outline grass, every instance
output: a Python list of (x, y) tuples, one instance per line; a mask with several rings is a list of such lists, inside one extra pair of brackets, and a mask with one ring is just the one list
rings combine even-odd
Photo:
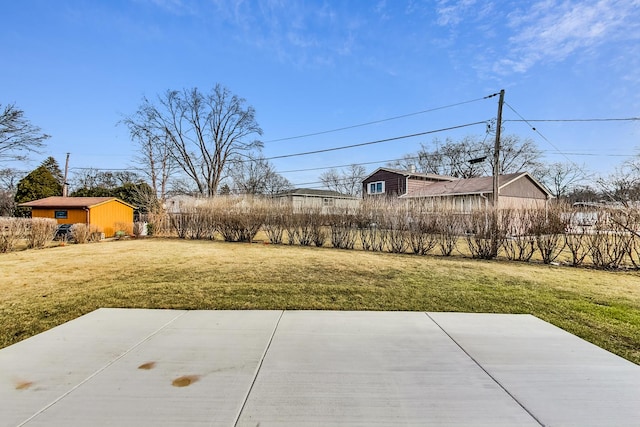
[(178, 240), (174, 239), (145, 239), (85, 244), (0, 254), (0, 347), (4, 347), (101, 307), (171, 308), (176, 309), (307, 309), (330, 310), (387, 310), (530, 313), (640, 365), (640, 272), (612, 272), (537, 264), (500, 261), (482, 261), (463, 258), (425, 257), (307, 247)]

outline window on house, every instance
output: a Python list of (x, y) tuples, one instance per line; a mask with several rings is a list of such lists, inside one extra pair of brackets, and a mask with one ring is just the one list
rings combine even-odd
[(368, 184), (368, 194), (380, 194), (385, 192), (385, 185), (384, 181), (380, 181), (376, 182), (373, 182)]
[(323, 198), (323, 206), (326, 207), (333, 207), (334, 205), (334, 199), (330, 198)]
[(55, 219), (68, 219), (68, 211), (64, 210), (56, 210), (54, 214)]

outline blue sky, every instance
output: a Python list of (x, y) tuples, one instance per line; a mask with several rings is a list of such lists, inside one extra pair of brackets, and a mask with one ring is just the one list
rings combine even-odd
[[(536, 132), (526, 123), (507, 121), (522, 118), (535, 119), (631, 118), (640, 116), (640, 0), (445, 1), (332, 1), (114, 0), (106, 1), (28, 0), (3, 3), (0, 25), (2, 52), (0, 104), (15, 103), (34, 124), (52, 136), (42, 156), (34, 155), (31, 163), (2, 165), (29, 170), (51, 154), (63, 165), (65, 153), (71, 152), (71, 168), (131, 169), (135, 149), (125, 128), (116, 124), (124, 115), (134, 113), (143, 96), (152, 97), (169, 89), (198, 87), (205, 92), (220, 82), (255, 107), (265, 143), (264, 156), (271, 157), (365, 142), (485, 121), (496, 116), (498, 98), (481, 99), (505, 88), (504, 132), (535, 140), (548, 162), (569, 161), (604, 175), (640, 151), (640, 121), (535, 123)], [(485, 135), (483, 124), (417, 137), (320, 154), (271, 160), (293, 184), (314, 183), (322, 170), (292, 171), (366, 162), (368, 171), (432, 143), (434, 137), (459, 139), (467, 135)], [(275, 140), (370, 122), (461, 103), (461, 105), (342, 131), (282, 141)]]

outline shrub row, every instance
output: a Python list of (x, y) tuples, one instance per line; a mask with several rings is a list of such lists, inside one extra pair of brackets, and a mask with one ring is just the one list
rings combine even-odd
[(0, 217), (0, 252), (5, 253), (15, 250), (19, 243), (25, 241), (28, 248), (34, 248), (38, 249), (43, 248), (54, 239), (57, 227), (57, 223), (55, 219), (41, 218), (28, 219), (22, 218)]
[[(58, 224), (55, 219), (45, 218), (26, 218), (0, 217), (0, 253), (6, 253), (16, 250), (19, 246), (36, 249), (45, 248), (55, 237)], [(77, 243), (85, 243), (93, 241), (99, 241), (101, 236), (100, 231), (94, 226), (90, 227), (82, 223), (72, 225), (70, 232), (71, 239)], [(65, 235), (62, 239), (66, 239)]]
[(593, 224), (581, 224), (579, 214), (569, 206), (554, 205), (543, 209), (505, 209), (497, 211), (489, 208), (463, 214), (444, 206), (435, 206), (431, 203), (397, 201), (375, 198), (362, 200), (357, 208), (294, 208), (289, 204), (270, 199), (220, 197), (211, 199), (204, 199), (180, 208), (182, 212), (146, 218), (155, 234), (173, 234), (186, 239), (221, 239), (232, 242), (251, 242), (261, 229), (270, 243), (309, 246), (331, 246), (335, 248), (402, 253), (451, 255), (458, 253), (484, 259), (491, 259), (502, 256), (508, 259), (527, 262), (536, 256), (545, 263), (556, 262), (563, 253), (563, 261), (576, 267), (589, 261), (593, 267), (608, 269), (629, 266), (640, 268), (640, 215), (637, 209), (613, 209), (601, 211)]

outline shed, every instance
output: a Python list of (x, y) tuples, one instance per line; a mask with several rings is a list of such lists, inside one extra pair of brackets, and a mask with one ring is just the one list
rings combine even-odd
[(133, 212), (135, 207), (115, 197), (64, 197), (54, 196), (20, 204), (19, 206), (31, 208), (32, 217), (57, 219), (58, 224), (70, 224), (83, 223), (91, 226), (95, 226), (107, 237), (113, 237), (117, 231), (125, 230), (130, 232), (133, 226)]

